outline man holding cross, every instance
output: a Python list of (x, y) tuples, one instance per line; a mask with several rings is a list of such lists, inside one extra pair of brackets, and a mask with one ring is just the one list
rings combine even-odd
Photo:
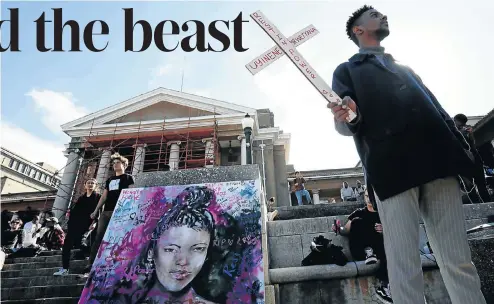
[[(424, 284), (418, 247), (419, 241), (419, 215), (423, 218), (433, 250), (452, 303), (465, 304), (479, 304), (486, 303), (480, 288), (480, 281), (475, 267), (471, 261), (471, 254), (466, 235), (458, 175), (471, 176), (474, 166), (469, 154), (470, 148), (450, 117), (417, 75), (408, 67), (398, 64), (390, 54), (385, 53), (380, 44), (389, 34), (387, 17), (370, 6), (363, 6), (350, 16), (346, 27), (348, 36), (359, 48), (359, 52), (337, 67), (334, 73), (332, 89), (343, 98), (343, 104), (328, 103), (334, 115), (336, 129), (340, 134), (353, 137), (362, 162), (370, 195), (374, 194), (382, 224), (392, 296), (395, 303), (404, 304), (424, 303)], [(349, 109), (357, 116), (348, 122)]]

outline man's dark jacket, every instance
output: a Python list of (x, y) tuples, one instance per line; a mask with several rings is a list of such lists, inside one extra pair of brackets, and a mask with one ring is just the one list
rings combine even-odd
[(396, 62), (391, 55), (386, 54), (387, 66), (383, 66), (373, 54), (362, 54), (358, 53), (346, 62), (339, 65), (333, 75), (332, 89), (342, 98), (349, 95), (358, 105), (358, 118), (352, 123), (340, 123), (335, 121), (336, 130), (341, 134), (353, 137), (366, 174), (366, 179), (372, 186), (380, 200), (384, 200), (412, 188), (440, 178), (460, 175), (472, 176), (473, 163), (467, 151), (468, 147), (462, 135), (457, 129), (453, 121), (434, 96), (411, 69)]

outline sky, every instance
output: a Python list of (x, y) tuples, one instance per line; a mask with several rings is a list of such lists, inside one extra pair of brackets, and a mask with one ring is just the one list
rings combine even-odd
[[(291, 135), (290, 163), (298, 170), (311, 170), (354, 167), (359, 160), (352, 137), (340, 136), (334, 129), (332, 114), (326, 107), (326, 101), (285, 56), (253, 77), (244, 65), (275, 44), (248, 15), (259, 9), (288, 37), (312, 23), (321, 32), (297, 48), (327, 83), (331, 85), (333, 70), (359, 50), (345, 35), (345, 24), (349, 15), (363, 4), (369, 4), (388, 16), (390, 35), (382, 44), (395, 58), (415, 70), (451, 116), (461, 112), (469, 116), (484, 115), (494, 107), (490, 89), (494, 83), (494, 71), (490, 54), (494, 47), (492, 40), (494, 1), (486, 0), (464, 1), (423, 0), (405, 1), (394, 0), (372, 2), (343, 0), (338, 1), (246, 2), (231, 1), (215, 2), (19, 2), (1, 2), (1, 20), (10, 20), (8, 8), (20, 8), (20, 52), (5, 52), (1, 54), (1, 145), (35, 162), (46, 162), (61, 169), (67, 161), (62, 152), (69, 138), (61, 129), (60, 125), (159, 87), (180, 91), (182, 70), (184, 74), (183, 91), (255, 108), (269, 108), (274, 113), (275, 125)], [(153, 45), (146, 51), (139, 53), (124, 52), (124, 8), (134, 8), (134, 19), (147, 20), (154, 28), (160, 21), (171, 19), (181, 24), (188, 20), (201, 20), (206, 25), (215, 20), (234, 20), (242, 11), (243, 21), (243, 46), (250, 49), (245, 52), (236, 52), (233, 47), (222, 53), (185, 53), (178, 49), (169, 53), (162, 52)], [(110, 35), (94, 38), (95, 45), (99, 47), (109, 41), (107, 49), (99, 53), (90, 52), (82, 44), (82, 52), (39, 52), (36, 48), (35, 20), (44, 12), (47, 20), (53, 20), (53, 8), (63, 8), (63, 20), (75, 19), (81, 27), (81, 38), (84, 25), (93, 20), (103, 20), (109, 25)], [(52, 45), (53, 23), (48, 23), (46, 28), (47, 46)], [(8, 45), (9, 33), (2, 25), (2, 46)], [(69, 48), (69, 30), (64, 35), (64, 47)], [(189, 34), (182, 32), (173, 42)], [(227, 36), (234, 37), (231, 26)]]

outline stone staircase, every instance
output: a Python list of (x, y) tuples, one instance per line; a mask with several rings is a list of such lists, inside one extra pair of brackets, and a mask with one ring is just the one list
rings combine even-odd
[[(274, 221), (266, 223), (267, 246), (268, 274), (265, 278), (266, 282), (266, 294), (271, 304), (297, 304), (301, 303), (322, 304), (330, 303), (347, 304), (361, 304), (380, 303), (375, 294), (376, 281), (373, 275), (378, 265), (366, 265), (361, 261), (354, 261), (351, 256), (347, 238), (329, 231), (334, 219), (339, 219), (345, 224), (347, 215), (362, 205), (352, 203), (331, 205), (311, 205), (296, 207), (277, 207), (278, 215)], [(477, 266), (483, 287), (483, 291), (488, 303), (494, 303), (494, 277), (493, 273), (494, 263), (491, 253), (494, 247), (494, 231), (490, 230), (469, 235), (469, 241), (472, 252), (473, 263)], [(420, 239), (417, 250), (421, 255), (425, 284), (425, 295), (428, 303), (451, 303), (433, 255), (426, 250), (427, 235), (421, 220)], [(301, 260), (310, 253), (310, 243), (312, 238), (320, 234), (331, 239), (333, 244), (341, 246), (349, 261), (345, 266), (332, 265), (301, 266)], [(494, 215), (494, 202), (484, 204), (464, 205), (466, 229), (487, 223), (488, 217)]]
[[(362, 262), (352, 260), (349, 253), (347, 239), (328, 231), (335, 218), (343, 221), (349, 213), (359, 206), (355, 204), (341, 204), (336, 206), (326, 205), (313, 205), (297, 207), (278, 207), (279, 215), (274, 222), (269, 222), (264, 226), (263, 237), (264, 258), (267, 262), (265, 276), (267, 304), (297, 304), (301, 303), (320, 304), (332, 303), (345, 304), (364, 304), (377, 303), (373, 286), (376, 284), (373, 274), (378, 265), (366, 265)], [(27, 258), (7, 259), (1, 273), (1, 303), (48, 303), (52, 304), (77, 303), (86, 280), (78, 278), (87, 262), (83, 260), (71, 260), (70, 276), (54, 277), (53, 273), (58, 270), (61, 264), (61, 251), (41, 252), (37, 258)], [(492, 230), (473, 234), (469, 236), (474, 262), (478, 268), (487, 302), (494, 303), (494, 262), (492, 255), (494, 248), (494, 236)], [(350, 260), (346, 266), (325, 265), (301, 267), (300, 262), (310, 251), (310, 239), (322, 233), (336, 244), (343, 247)], [(434, 255), (423, 253), (422, 260), (426, 285), (426, 297), (429, 303), (450, 303), (440, 274), (434, 261)], [(494, 215), (494, 203), (464, 205), (466, 229), (487, 223), (487, 217)], [(427, 237), (421, 228), (421, 239), (417, 250), (422, 249)]]
[[(7, 258), (1, 273), (1, 303), (20, 303), (27, 304), (32, 303), (61, 304), (78, 303), (79, 298), (85, 283), (85, 279), (78, 278), (78, 274), (81, 274), (87, 262), (83, 260), (71, 260), (70, 275), (59, 277), (54, 277), (53, 273), (57, 271), (61, 265), (61, 251), (43, 251), (39, 256), (30, 258)], [(74, 249), (73, 253), (78, 252)]]

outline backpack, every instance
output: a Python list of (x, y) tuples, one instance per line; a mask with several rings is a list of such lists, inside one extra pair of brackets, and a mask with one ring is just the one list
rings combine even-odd
[(312, 239), (311, 248), (311, 253), (307, 257), (302, 260), (302, 266), (320, 265), (331, 264), (335, 264), (340, 266), (344, 266), (349, 261), (342, 251), (343, 247), (331, 244), (332, 240), (327, 239), (322, 234)]

